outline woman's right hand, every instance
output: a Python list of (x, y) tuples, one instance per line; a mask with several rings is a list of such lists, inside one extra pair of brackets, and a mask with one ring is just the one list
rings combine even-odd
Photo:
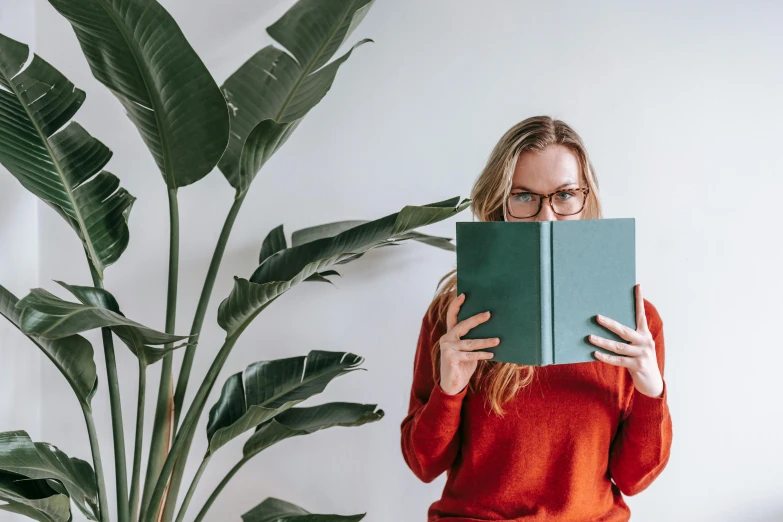
[(447, 331), (440, 339), (440, 385), (444, 392), (450, 395), (454, 395), (462, 391), (477, 368), (478, 360), (494, 358), (494, 352), (474, 352), (474, 350), (493, 347), (499, 344), (499, 338), (468, 339), (464, 340), (459, 338), (468, 333), (470, 329), (488, 320), (491, 316), (488, 311), (474, 315), (462, 321), (457, 323), (458, 312), (465, 298), (464, 292), (450, 303), (447, 313)]

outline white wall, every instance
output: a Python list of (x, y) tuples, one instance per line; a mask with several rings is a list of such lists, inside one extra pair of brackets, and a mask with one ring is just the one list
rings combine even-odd
[[(614, 2), (496, 2), (379, 0), (353, 37), (376, 40), (358, 49), (340, 72), (332, 90), (261, 173), (236, 224), (210, 306), (193, 380), (197, 383), (223, 336), (214, 322), (218, 302), (229, 293), (232, 275), (250, 275), (264, 234), (282, 222), (287, 234), (301, 227), (334, 220), (376, 218), (410, 205), (466, 195), (492, 147), (507, 127), (531, 115), (546, 114), (567, 120), (584, 138), (599, 177), (607, 217), (637, 217), (637, 274), (645, 295), (661, 311), (667, 334), (666, 376), (674, 427), (672, 458), (661, 476), (643, 493), (627, 499), (635, 521), (770, 521), (783, 519), (783, 484), (779, 376), (783, 352), (773, 329), (783, 310), (777, 186), (783, 163), (777, 151), (783, 131), (781, 6), (773, 3), (663, 2), (643, 6)], [(421, 520), (443, 487), (445, 476), (424, 485), (407, 469), (400, 452), (399, 425), (406, 412), (419, 321), (439, 279), (455, 262), (454, 255), (416, 243), (393, 249), (379, 249), (342, 268), (336, 285), (300, 285), (259, 317), (235, 349), (218, 382), (254, 361), (303, 354), (314, 348), (346, 350), (365, 356), (367, 370), (338, 378), (313, 404), (334, 400), (378, 403), (387, 413), (381, 422), (354, 429), (338, 428), (280, 443), (244, 468), (213, 507), (208, 520), (233, 520), (269, 495), (284, 498), (315, 512), (368, 513), (367, 521)], [(165, 186), (140, 138), (111, 94), (93, 79), (68, 23), (41, 0), (36, 3), (36, 49), (89, 94), (76, 119), (116, 152), (109, 168), (138, 199), (131, 216), (131, 245), (121, 260), (108, 271), (107, 283), (128, 316), (158, 329), (164, 325), (168, 231)], [(264, 30), (294, 2), (274, 2), (169, 0), (165, 3), (219, 82), (270, 40)], [(217, 170), (201, 182), (180, 191), (182, 238), (178, 331), (187, 333), (211, 252), (233, 193)], [(75, 235), (45, 206), (39, 205), (39, 284), (56, 292), (52, 278), (88, 285), (89, 276)], [(42, 436), (73, 455), (90, 458), (76, 404), (55, 369), (43, 365)], [(241, 452), (239, 441), (219, 451), (193, 501), (192, 515)], [(126, 433), (132, 434), (136, 369), (131, 353), (118, 345)], [(100, 391), (95, 403), (108, 474), (113, 472), (104, 370), (99, 358)], [(3, 268), (2, 276), (21, 292), (34, 248), (17, 268)], [(3, 209), (2, 237), (12, 233), (18, 216)], [(424, 230), (454, 237), (454, 220)], [(193, 472), (206, 441), (200, 434), (188, 469)], [(149, 376), (154, 390), (158, 367)]]

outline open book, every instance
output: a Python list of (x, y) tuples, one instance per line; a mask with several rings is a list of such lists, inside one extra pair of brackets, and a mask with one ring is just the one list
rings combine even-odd
[(601, 314), (635, 330), (635, 218), (615, 218), (528, 222), (456, 222), (457, 294), (467, 294), (458, 314), (458, 322), (486, 310), (491, 312), (490, 319), (471, 329), (462, 339), (499, 337), (499, 346), (481, 350), (495, 352), (494, 361), (537, 366), (598, 361), (593, 354), (595, 350), (617, 355), (589, 342), (588, 335), (593, 334), (607, 339), (628, 342), (598, 323), (594, 316)]

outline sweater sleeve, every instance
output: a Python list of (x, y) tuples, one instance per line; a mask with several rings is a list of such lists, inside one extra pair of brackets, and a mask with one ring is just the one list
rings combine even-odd
[[(609, 462), (609, 470), (615, 483), (623, 494), (631, 496), (645, 490), (663, 470), (669, 459), (672, 440), (672, 423), (667, 398), (667, 385), (664, 379), (662, 396), (652, 397), (643, 394), (634, 387), (630, 399), (629, 409), (619, 428), (611, 446)], [(662, 376), (664, 371), (665, 348), (663, 326), (655, 308), (645, 300), (649, 328), (654, 335), (657, 362)]]
[(450, 467), (457, 455), (460, 443), (459, 430), (462, 403), (467, 391), (467, 386), (455, 395), (447, 394), (433, 377), (431, 350), (433, 343), (433, 330), (425, 313), (419, 335), (414, 362), (413, 376), (408, 413), (401, 423), (401, 444), (403, 456), (407, 464), (416, 476), (424, 482), (429, 483)]

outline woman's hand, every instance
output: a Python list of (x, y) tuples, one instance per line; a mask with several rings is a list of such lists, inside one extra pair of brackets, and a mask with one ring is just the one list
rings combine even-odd
[(499, 338), (470, 339), (464, 340), (459, 338), (465, 335), (474, 327), (488, 320), (490, 316), (489, 311), (474, 315), (462, 321), (457, 324), (458, 311), (465, 298), (464, 292), (450, 303), (447, 313), (447, 331), (440, 339), (440, 385), (444, 392), (450, 395), (454, 395), (460, 392), (466, 386), (477, 367), (477, 361), (483, 359), (490, 359), (495, 356), (493, 352), (474, 352), (473, 350), (493, 347), (499, 344)]
[(601, 337), (590, 335), (589, 340), (595, 345), (625, 356), (608, 355), (598, 351), (593, 352), (599, 360), (613, 365), (627, 368), (631, 375), (637, 390), (647, 396), (658, 398), (663, 392), (663, 380), (657, 362), (654, 340), (648, 328), (640, 286), (638, 283), (635, 287), (636, 305), (636, 319), (637, 327), (635, 331), (611, 319), (600, 315), (595, 316), (600, 324), (632, 344), (609, 340)]

